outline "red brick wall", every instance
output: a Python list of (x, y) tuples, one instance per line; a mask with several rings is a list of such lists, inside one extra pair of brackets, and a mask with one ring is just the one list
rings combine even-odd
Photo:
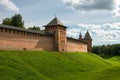
[[(46, 50), (51, 51), (55, 50), (55, 46), (54, 43), (55, 45), (54, 37), (50, 36), (43, 35), (30, 33), (22, 31), (9, 30), (3, 29), (0, 28), (0, 50), (25, 50), (23, 49), (32, 50)], [(75, 40), (67, 39), (67, 41), (65, 41), (66, 47), (65, 44), (63, 48), (63, 46), (60, 42), (61, 45), (59, 46), (62, 52), (64, 48), (64, 51), (71, 52), (87, 52), (87, 44), (85, 44), (79, 41)], [(61, 37), (59, 38), (58, 38), (61, 42)]]
[(45, 27), (45, 31), (51, 33), (55, 36), (54, 41), (55, 47), (55, 51), (63, 52), (64, 51), (65, 53), (66, 49), (66, 45), (65, 47), (66, 43), (66, 28), (62, 26), (58, 25), (54, 25), (56, 26), (47, 26)]
[(23, 50), (25, 48), (28, 50), (46, 50), (50, 51), (55, 49), (53, 49), (54, 47), (53, 42), (54, 44), (53, 39), (53, 37), (49, 37), (41, 35), (42, 36), (37, 36), (36, 34), (36, 37), (34, 33), (34, 36), (19, 34), (11, 32), (10, 33), (8, 32), (3, 32), (5, 31), (1, 32), (0, 30), (0, 50)]
[(67, 52), (87, 52), (87, 44), (82, 43), (82, 42), (69, 39), (67, 39)]

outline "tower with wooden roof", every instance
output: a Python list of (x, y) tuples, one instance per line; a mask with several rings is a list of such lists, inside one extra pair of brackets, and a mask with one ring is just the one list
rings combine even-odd
[(45, 31), (46, 33), (50, 33), (54, 35), (54, 45), (55, 49), (54, 47), (55, 51), (64, 52), (66, 51), (66, 28), (68, 27), (64, 26), (64, 25), (56, 16), (54, 19), (45, 26), (43, 27), (45, 27)]
[(81, 31), (79, 35), (79, 40), (82, 40), (82, 36)]
[(85, 35), (84, 40), (88, 43), (87, 48), (87, 50), (88, 52), (92, 52), (92, 39), (88, 31), (87, 31)]

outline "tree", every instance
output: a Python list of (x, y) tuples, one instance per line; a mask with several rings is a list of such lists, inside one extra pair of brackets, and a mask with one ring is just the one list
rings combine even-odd
[(2, 24), (11, 25), (11, 18), (7, 18), (3, 19), (3, 20)]
[(22, 16), (20, 14), (16, 14), (10, 18), (7, 18), (3, 19), (2, 24), (8, 25), (12, 26), (19, 27), (23, 28), (24, 26), (24, 21), (22, 21)]
[(12, 17), (11, 18), (11, 25), (14, 26), (23, 28), (24, 26), (24, 21), (22, 21), (22, 16), (20, 14), (16, 14)]
[(115, 56), (120, 55), (120, 44), (116, 44), (112, 45), (108, 45), (104, 46), (106, 45), (100, 46), (93, 46), (92, 50), (93, 52), (94, 53), (99, 55), (110, 56)]
[(30, 30), (33, 30), (40, 31), (40, 27), (34, 26), (32, 27), (27, 28)]

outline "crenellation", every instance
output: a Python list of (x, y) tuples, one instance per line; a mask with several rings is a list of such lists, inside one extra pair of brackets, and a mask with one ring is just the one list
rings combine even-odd
[(62, 24), (58, 18), (54, 18), (50, 23), (45, 26), (44, 25), (45, 29), (44, 31), (38, 31), (28, 30), (23, 28), (19, 28), (11, 26), (4, 25), (0, 25), (0, 44), (3, 46), (0, 46), (0, 50), (25, 50), (23, 49), (28, 50), (46, 50), (51, 51), (68, 52), (91, 52), (92, 42), (92, 40), (88, 31), (87, 32), (84, 38), (83, 39), (81, 33), (79, 37), (79, 39), (68, 38), (66, 35), (66, 31), (67, 27)]

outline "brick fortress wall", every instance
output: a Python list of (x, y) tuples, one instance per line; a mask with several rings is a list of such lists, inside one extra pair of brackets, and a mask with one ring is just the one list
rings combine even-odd
[(54, 50), (54, 44), (53, 46), (54, 42), (53, 44), (54, 39), (53, 41), (53, 36), (44, 35), (40, 34), (31, 33), (17, 30), (7, 29), (8, 28), (4, 29), (6, 28), (0, 28), (0, 43), (1, 47), (0, 45), (0, 50), (25, 50), (23, 49), (27, 50), (25, 49), (30, 50), (46, 50), (50, 51)]
[(67, 52), (87, 52), (87, 44), (83, 44), (85, 43), (78, 41), (80, 40), (76, 40), (70, 39), (68, 37), (67, 42)]
[(83, 39), (81, 33), (80, 34), (79, 39), (68, 38), (66, 35), (66, 31), (67, 27), (65, 26), (64, 25), (56, 16), (53, 20), (43, 27), (45, 27), (44, 33), (43, 31), (34, 31), (20, 28), (12, 26), (2, 25), (0, 23), (0, 50), (45, 50), (50, 51), (67, 52), (91, 52), (92, 48), (92, 39), (88, 31), (87, 32), (85, 35), (85, 36)]

